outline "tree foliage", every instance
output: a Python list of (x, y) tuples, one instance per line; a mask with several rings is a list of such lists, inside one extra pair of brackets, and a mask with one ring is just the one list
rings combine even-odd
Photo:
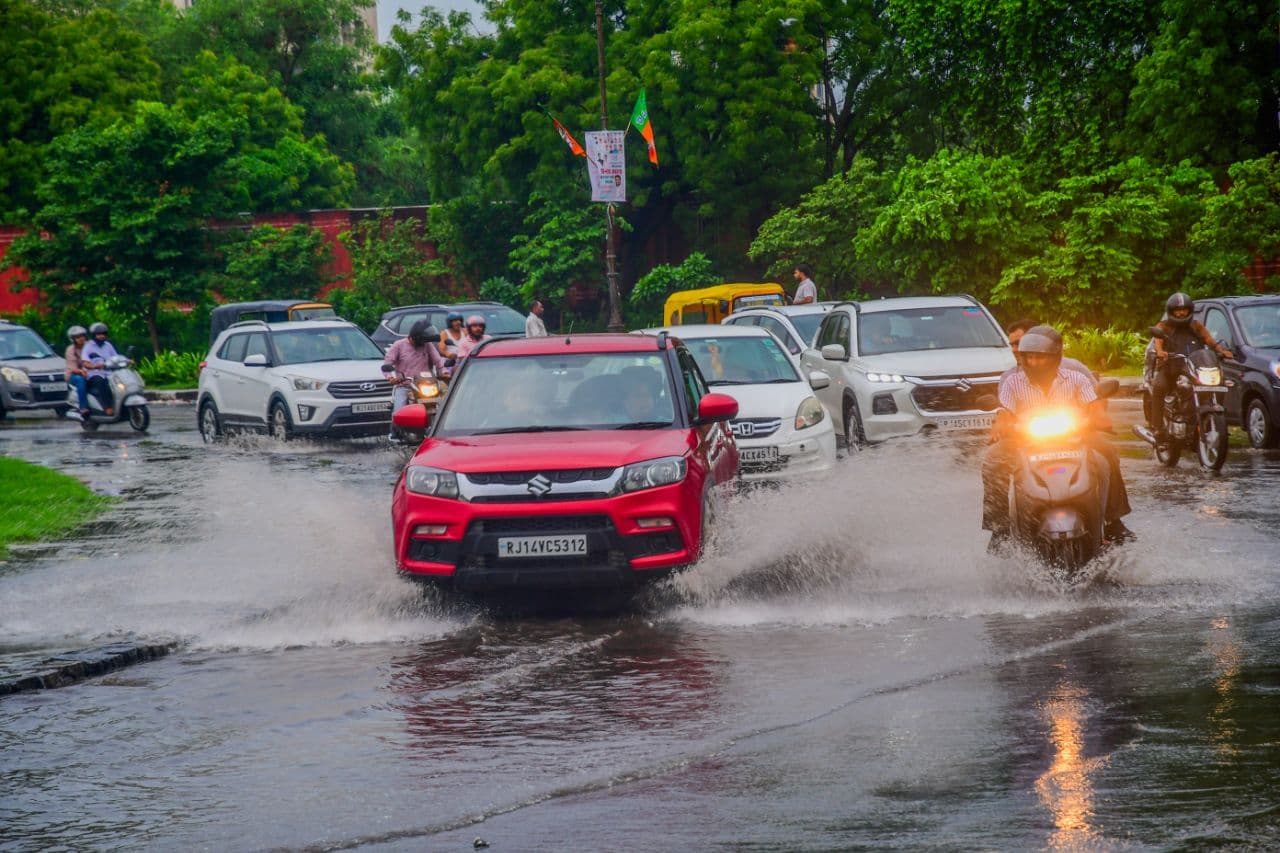
[(304, 224), (297, 224), (285, 229), (264, 225), (253, 227), (228, 241), (222, 248), (224, 267), (215, 286), (227, 301), (248, 301), (277, 298), (317, 298), (328, 281), (323, 269), (332, 262), (332, 251), (320, 232)]
[(657, 265), (638, 280), (628, 297), (629, 317), (633, 323), (641, 325), (662, 324), (662, 310), (666, 299), (673, 293), (681, 290), (701, 288), (715, 284), (719, 279), (715, 273), (710, 259), (702, 253), (694, 252), (678, 265)]
[(522, 234), (514, 238), (510, 259), (512, 267), (523, 276), (521, 291), (526, 302), (540, 297), (562, 301), (571, 283), (601, 278), (606, 231), (605, 219), (592, 207), (570, 204), (556, 197), (536, 194), (531, 200), (532, 209), (525, 221), (528, 236)]

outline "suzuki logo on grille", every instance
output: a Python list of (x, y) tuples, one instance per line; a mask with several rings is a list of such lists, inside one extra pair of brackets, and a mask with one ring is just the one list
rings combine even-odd
[(538, 497), (544, 496), (551, 491), (553, 484), (547, 477), (540, 474), (527, 481), (526, 487), (531, 494)]
[(732, 422), (730, 428), (732, 433), (737, 437), (750, 437), (754, 435), (755, 431), (755, 424), (743, 420), (738, 422)]
[(969, 392), (973, 386), (967, 379), (961, 378), (956, 384), (956, 388), (963, 393)]
[(364, 382), (359, 385), (359, 389), (363, 391), (374, 391), (377, 387), (377, 383), (373, 382)]

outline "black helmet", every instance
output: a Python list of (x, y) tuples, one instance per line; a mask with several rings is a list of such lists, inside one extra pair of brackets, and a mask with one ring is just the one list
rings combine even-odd
[[(1057, 372), (1061, 364), (1063, 351), (1063, 340), (1060, 334), (1050, 326), (1040, 325), (1027, 330), (1019, 342), (1018, 352), (1023, 365), (1024, 372), (1034, 381), (1042, 381)], [(1050, 357), (1046, 362), (1028, 366), (1026, 357), (1034, 354), (1046, 355)]]
[(410, 340), (414, 346), (421, 346), (429, 340), (431, 327), (427, 320), (418, 320), (412, 326), (408, 334)]
[[(1191, 321), (1194, 309), (1194, 302), (1190, 296), (1183, 292), (1175, 292), (1166, 302), (1166, 321), (1177, 326), (1187, 326)], [(1175, 317), (1174, 311), (1186, 311), (1184, 317)]]
[(89, 331), (91, 335), (95, 336), (99, 334), (108, 335), (108, 325), (102, 322), (95, 322), (90, 327)]
[(74, 342), (75, 337), (86, 336), (88, 334), (85, 328), (79, 325), (74, 325), (67, 329), (67, 336), (69, 341)]

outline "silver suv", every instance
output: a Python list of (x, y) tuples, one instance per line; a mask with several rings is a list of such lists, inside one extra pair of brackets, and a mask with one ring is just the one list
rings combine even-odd
[(0, 419), (12, 410), (54, 410), (60, 417), (67, 412), (67, 383), (65, 377), (65, 359), (59, 355), (33, 330), (28, 327), (0, 319)]
[(229, 427), (264, 431), (281, 440), (297, 435), (354, 437), (387, 434), (391, 417), (391, 386), (380, 370), (384, 352), (362, 331), (351, 323), (335, 319), (273, 323), (246, 321), (235, 324), (219, 335), (201, 367), (196, 422), (203, 438), (210, 442)]
[(722, 321), (722, 325), (747, 326), (759, 326), (772, 333), (784, 345), (794, 358), (798, 359), (803, 350), (810, 346), (824, 315), (837, 303), (833, 302), (816, 302), (798, 305), (780, 306), (761, 306), (748, 308), (737, 311)]

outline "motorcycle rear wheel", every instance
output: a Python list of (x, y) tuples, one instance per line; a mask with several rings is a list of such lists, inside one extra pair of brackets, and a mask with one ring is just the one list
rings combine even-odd
[(135, 431), (144, 432), (148, 429), (150, 421), (149, 409), (145, 406), (134, 406), (129, 408), (128, 413), (128, 417), (130, 425)]
[(1228, 434), (1225, 416), (1220, 414), (1209, 414), (1202, 417), (1197, 443), (1197, 452), (1201, 466), (1207, 470), (1218, 471), (1224, 466), (1228, 453)]
[(1063, 580), (1072, 580), (1080, 572), (1093, 556), (1088, 547), (1086, 537), (1081, 537), (1070, 539), (1052, 541), (1049, 545), (1049, 562), (1052, 569), (1061, 576)]

